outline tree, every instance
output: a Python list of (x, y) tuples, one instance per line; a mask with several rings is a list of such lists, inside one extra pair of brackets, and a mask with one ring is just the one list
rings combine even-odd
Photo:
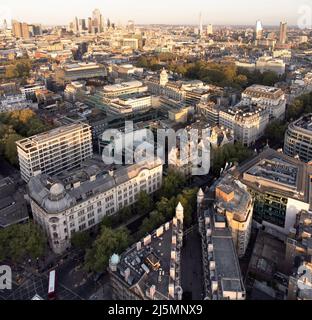
[(136, 205), (136, 210), (138, 214), (143, 215), (149, 213), (152, 209), (152, 201), (149, 195), (144, 191), (143, 191), (139, 193)]
[(283, 122), (277, 120), (272, 122), (266, 127), (264, 138), (269, 140), (271, 142), (276, 146), (281, 147), (283, 147), (284, 140), (286, 129), (287, 131), (287, 124)]
[(184, 186), (186, 182), (186, 180), (184, 176), (180, 173), (178, 171), (170, 170), (168, 173), (167, 177), (164, 178), (163, 184), (160, 192), (161, 196), (165, 197), (169, 199), (176, 195), (181, 191)]
[(42, 257), (45, 253), (47, 241), (46, 237), (38, 225), (30, 222), (25, 224), (16, 225), (0, 230), (0, 260), (8, 259), (12, 261), (21, 263), (26, 259), (30, 258), (34, 259)]
[(197, 197), (198, 189), (194, 188), (196, 189), (185, 189), (177, 198), (176, 206), (180, 201), (184, 209), (184, 224), (188, 227), (192, 225), (194, 213), (196, 212), (197, 202)]
[(262, 75), (262, 80), (261, 84), (268, 86), (272, 86), (279, 81), (279, 77), (278, 76), (275, 72), (271, 71), (265, 71)]
[(123, 228), (115, 230), (106, 227), (102, 227), (101, 233), (97, 239), (94, 243), (91, 249), (88, 249), (85, 256), (85, 269), (89, 271), (98, 272), (103, 272), (108, 266), (110, 257), (115, 253), (120, 254), (129, 246), (129, 234), (128, 230)]
[(237, 143), (233, 145), (232, 144), (228, 144), (218, 149), (214, 150), (213, 157), (212, 172), (217, 176), (220, 174), (221, 168), (225, 168), (226, 162), (230, 163), (231, 162), (233, 163), (238, 162), (238, 163), (250, 157), (252, 153), (248, 148), (244, 146), (240, 143)]
[(87, 232), (76, 232), (78, 233), (74, 233), (71, 239), (71, 243), (74, 248), (85, 251), (91, 244), (92, 239), (91, 238), (89, 233)]
[(11, 134), (9, 134), (5, 140), (4, 154), (7, 160), (13, 165), (18, 165), (18, 159), (16, 142), (22, 139), (23, 137), (15, 133)]
[(132, 216), (133, 215), (131, 207), (128, 207), (130, 206), (124, 208), (117, 214), (120, 215), (121, 219), (123, 222), (129, 220)]

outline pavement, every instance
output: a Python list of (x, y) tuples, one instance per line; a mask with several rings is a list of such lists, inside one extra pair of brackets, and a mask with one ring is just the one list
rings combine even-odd
[[(43, 275), (33, 274), (25, 270), (17, 275), (13, 269), (13, 277), (12, 290), (0, 290), (0, 300), (16, 300), (20, 301), (27, 300), (32, 300), (35, 295), (39, 295), (42, 299), (47, 300), (48, 298), (48, 284), (49, 282), (48, 275)], [(57, 300), (82, 300), (79, 296), (61, 284), (57, 282), (56, 290)]]
[(199, 234), (197, 230), (197, 226), (195, 226), (192, 232), (187, 235), (184, 240), (184, 245), (182, 253), (182, 266), (181, 264), (182, 272), (182, 287), (186, 296), (191, 300), (203, 300), (204, 287), (203, 286), (203, 267), (202, 262), (201, 243), (201, 239)]

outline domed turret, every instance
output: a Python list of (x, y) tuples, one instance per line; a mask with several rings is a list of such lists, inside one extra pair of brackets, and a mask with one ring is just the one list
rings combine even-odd
[(57, 201), (63, 198), (65, 194), (65, 190), (64, 186), (60, 183), (56, 183), (52, 185), (50, 189), (50, 197), (49, 195), (50, 200), (55, 201)]
[(114, 253), (110, 259), (109, 264), (109, 266), (112, 272), (116, 272), (117, 271), (117, 267), (120, 261), (120, 259), (119, 255), (115, 254)]
[(162, 86), (166, 86), (166, 85), (169, 81), (167, 72), (163, 67), (163, 69), (160, 74), (160, 85)]
[(184, 209), (180, 201), (176, 209), (176, 218), (182, 223), (183, 223), (184, 217)]
[(202, 203), (204, 199), (204, 193), (202, 189), (201, 188), (198, 192), (197, 197), (197, 203), (199, 207)]

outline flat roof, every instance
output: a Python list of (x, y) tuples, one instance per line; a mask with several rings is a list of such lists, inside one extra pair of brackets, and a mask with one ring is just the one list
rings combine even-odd
[(310, 176), (312, 175), (312, 168), (301, 161), (269, 148), (267, 148), (261, 153), (244, 163), (238, 168), (235, 170), (235, 174), (243, 183), (252, 188), (261, 192), (270, 192), (309, 203)]
[(42, 133), (25, 139), (23, 139), (17, 142), (17, 145), (23, 148), (33, 147), (34, 144), (40, 144), (44, 143), (49, 140), (58, 138), (58, 137), (66, 134), (70, 132), (78, 129), (87, 128), (91, 128), (88, 124), (82, 123), (73, 123), (75, 124), (71, 124), (53, 129), (47, 132)]
[(128, 82), (124, 82), (119, 84), (109, 85), (104, 87), (103, 90), (103, 91), (108, 92), (115, 92), (120, 91), (125, 89), (129, 89), (138, 87), (142, 87), (143, 85), (143, 83), (139, 81), (130, 81)]

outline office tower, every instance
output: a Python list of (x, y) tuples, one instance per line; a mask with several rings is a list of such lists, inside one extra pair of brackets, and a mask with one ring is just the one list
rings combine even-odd
[(311, 176), (311, 168), (303, 162), (271, 149), (266, 148), (263, 152), (242, 165), (238, 170), (239, 178), (242, 183), (248, 186), (249, 191), (252, 195), (255, 203), (254, 205), (253, 218), (259, 227), (265, 226), (276, 231), (280, 234), (288, 236), (291, 229), (296, 223), (297, 215), (303, 210), (309, 210), (310, 206)]
[(38, 36), (42, 35), (42, 30), (41, 25), (29, 25), (29, 31), (31, 36)]
[(255, 38), (257, 40), (258, 40), (262, 39), (263, 35), (263, 29), (262, 24), (260, 20), (259, 19), (256, 23)]
[(199, 35), (202, 36), (203, 34), (203, 19), (202, 12), (200, 12), (199, 21)]
[(292, 157), (299, 156), (302, 161), (307, 162), (312, 161), (312, 114), (309, 114), (302, 117), (289, 125), (285, 135), (284, 150), (285, 154)]
[(21, 23), (15, 20), (12, 20), (12, 30), (14, 37), (19, 38), (23, 37), (22, 36), (22, 32)]
[(90, 16), (88, 19), (88, 32), (91, 33), (92, 33), (92, 19)]
[(207, 35), (213, 35), (213, 28), (212, 24), (209, 24), (207, 27)]
[(103, 27), (103, 19), (101, 13), (99, 9), (95, 9), (92, 14), (93, 21), (94, 33), (98, 33), (102, 31)]
[(75, 16), (74, 23), (74, 30), (72, 30), (76, 33), (80, 32), (79, 31), (79, 19), (76, 17)]
[(39, 173), (56, 174), (63, 172), (65, 170), (69, 170), (79, 166), (85, 160), (92, 157), (93, 152), (92, 147), (92, 140), (91, 127), (85, 124), (79, 123), (58, 128), (45, 133), (21, 140), (17, 142), (17, 148), (22, 179), (27, 182), (29, 181), (31, 177)]
[(29, 27), (27, 23), (22, 23), (22, 38), (25, 39), (29, 39), (30, 37)]
[(286, 22), (282, 22), (281, 21), (280, 26), (279, 43), (282, 44), (286, 44), (287, 40), (287, 24)]
[(6, 19), (4, 19), (3, 24), (3, 29), (5, 32), (8, 28), (8, 24)]
[(162, 185), (163, 164), (160, 158), (154, 161), (145, 161), (124, 167), (120, 167), (113, 171), (107, 171), (107, 166), (102, 160), (90, 159), (80, 164), (78, 168), (62, 172), (61, 174), (41, 174), (31, 178), (28, 184), (28, 191), (34, 220), (45, 230), (53, 251), (58, 254), (64, 253), (71, 245), (71, 238), (77, 232), (82, 232), (94, 227), (102, 221), (105, 217), (113, 215), (117, 213), (123, 208), (135, 204), (140, 193), (144, 191), (149, 194), (156, 192)]
[(128, 27), (127, 25), (128, 31), (133, 32), (135, 31), (135, 24), (133, 20), (129, 20), (128, 23)]
[(79, 30), (81, 31), (85, 31), (86, 29), (86, 20), (84, 19), (79, 19)]
[(29, 39), (30, 37), (29, 27), (27, 23), (22, 23), (15, 20), (13, 20), (12, 23), (12, 27), (13, 35), (17, 38)]
[(99, 31), (100, 33), (104, 32), (104, 24), (105, 20), (103, 16), (102, 15), (101, 13), (100, 18)]

